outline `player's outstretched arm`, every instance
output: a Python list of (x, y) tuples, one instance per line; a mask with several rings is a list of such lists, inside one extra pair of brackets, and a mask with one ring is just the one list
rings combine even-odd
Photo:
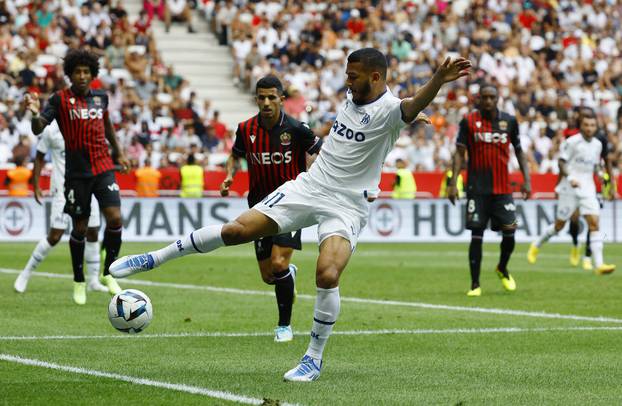
[(117, 162), (121, 167), (121, 172), (128, 173), (131, 167), (129, 162), (124, 153), (119, 146), (114, 129), (107, 114), (104, 116), (105, 136), (110, 144), (112, 149), (113, 155), (117, 157)]
[(225, 166), (227, 175), (225, 179), (222, 183), (220, 187), (220, 192), (221, 196), (225, 197), (229, 195), (229, 189), (233, 182), (233, 179), (238, 168), (239, 159), (234, 154), (230, 154), (228, 158)]
[(458, 197), (457, 180), (460, 175), (463, 161), (465, 160), (466, 146), (458, 144), (460, 145), (456, 145), (456, 149), (453, 156), (452, 167), (452, 177), (449, 182), (447, 189), (447, 196), (452, 204), (455, 205), (456, 198)]
[(39, 98), (35, 95), (27, 94), (24, 96), (24, 100), (27, 111), (28, 110), (32, 113), (31, 124), (31, 128), (32, 132), (36, 135), (40, 135), (49, 123), (44, 118), (39, 115), (40, 109), (40, 103)]
[(429, 81), (412, 97), (403, 99), (401, 104), (402, 116), (403, 121), (409, 123), (413, 121), (417, 116), (436, 96), (442, 85), (448, 82), (454, 81), (461, 77), (468, 75), (471, 66), (471, 62), (464, 58), (458, 58), (453, 60), (448, 57), (439, 67)]
[(524, 200), (530, 199), (531, 195), (531, 183), (528, 164), (527, 160), (526, 155), (522, 150), (517, 150), (516, 155), (519, 165), (520, 169), (522, 173), (524, 182), (521, 188), (522, 195)]

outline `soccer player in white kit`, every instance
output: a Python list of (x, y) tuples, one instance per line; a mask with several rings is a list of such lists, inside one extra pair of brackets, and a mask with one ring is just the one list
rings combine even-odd
[[(71, 222), (69, 215), (63, 212), (65, 201), (63, 192), (64, 188), (65, 160), (65, 142), (56, 123), (52, 123), (40, 137), (37, 146), (37, 153), (34, 166), (34, 187), (35, 199), (40, 205), (42, 194), (38, 182), (40, 173), (44, 163), (44, 158), (49, 151), (53, 168), (50, 186), (50, 194), (52, 198), (52, 206), (50, 216), (50, 229), (47, 237), (40, 240), (31, 255), (25, 267), (15, 281), (14, 286), (15, 292), (22, 293), (26, 291), (28, 281), (33, 272), (37, 267), (48, 255), (51, 250), (60, 240)], [(100, 254), (98, 239), (98, 233), (100, 225), (100, 217), (99, 208), (94, 198), (91, 203), (91, 213), (88, 220), (87, 239), (85, 250), (85, 260), (89, 277), (88, 290), (108, 292), (108, 288), (99, 282)], [(74, 283), (74, 302), (83, 305), (86, 301), (86, 283)]]
[(390, 93), (386, 84), (387, 62), (384, 54), (374, 48), (363, 48), (349, 55), (346, 69), (348, 98), (340, 107), (334, 124), (315, 163), (309, 171), (282, 185), (262, 201), (230, 223), (204, 227), (162, 249), (148, 253), (120, 258), (111, 265), (110, 272), (114, 277), (123, 277), (152, 269), (174, 258), (189, 254), (209, 252), (225, 245), (235, 245), (250, 242), (266, 236), (281, 234), (318, 224), (319, 256), (316, 269), (317, 294), (309, 346), (299, 365), (284, 374), (284, 380), (307, 382), (318, 378), (321, 370), (323, 350), (340, 311), (339, 278), (356, 246), (359, 234), (367, 222), (370, 201), (376, 197), (383, 163), (403, 127), (415, 120), (418, 115), (434, 98), (443, 84), (467, 75), (472, 63), (464, 58), (446, 59), (433, 76), (413, 97), (401, 100)]
[(597, 117), (584, 115), (581, 119), (580, 128), (581, 132), (562, 141), (559, 160), (560, 176), (563, 177), (555, 189), (559, 196), (556, 221), (529, 247), (527, 258), (529, 263), (535, 264), (540, 247), (563, 228), (566, 222), (577, 209), (587, 222), (590, 234), (590, 245), (597, 274), (607, 274), (615, 271), (615, 265), (603, 263), (603, 237), (599, 230), (599, 217), (600, 207), (593, 178), (595, 172), (599, 173), (602, 143), (594, 137), (597, 130)]

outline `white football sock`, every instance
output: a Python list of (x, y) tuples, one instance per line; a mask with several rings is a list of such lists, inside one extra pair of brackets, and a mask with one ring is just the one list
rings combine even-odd
[(593, 257), (595, 267), (597, 268), (603, 265), (603, 238), (600, 231), (590, 231), (590, 248), (592, 252), (592, 259)]
[(166, 247), (150, 253), (154, 257), (155, 266), (158, 266), (172, 259), (191, 254), (210, 252), (225, 245), (220, 234), (224, 225), (213, 225), (204, 227), (194, 231), (187, 236), (174, 242)]
[(556, 235), (558, 233), (555, 229), (555, 224), (551, 224), (545, 231), (543, 235), (538, 238), (535, 243), (535, 246), (539, 248), (540, 247), (545, 243), (552, 237)]
[(38, 265), (46, 258), (53, 246), (50, 245), (46, 237), (39, 241), (37, 245), (33, 251), (30, 258), (25, 266), (24, 271), (29, 273), (35, 270)]
[(322, 359), (323, 350), (331, 333), (340, 311), (340, 300), (339, 287), (329, 289), (317, 288), (317, 292), (314, 315), (314, 319), (311, 332), (311, 336), (308, 348), (305, 354), (319, 360)]
[(93, 279), (98, 280), (99, 276), (100, 268), (100, 255), (99, 242), (88, 242), (88, 240), (85, 244), (85, 260), (87, 267), (87, 273), (89, 276), (89, 280)]

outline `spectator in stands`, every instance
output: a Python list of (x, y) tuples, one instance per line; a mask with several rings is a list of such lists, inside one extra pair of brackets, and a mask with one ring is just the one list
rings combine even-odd
[(31, 154), (31, 143), (28, 135), (23, 134), (19, 136), (19, 140), (18, 144), (13, 147), (12, 152), (12, 160), (16, 165), (21, 164), (26, 164), (29, 162)]
[[(170, 17), (171, 21), (176, 22), (183, 22), (187, 23), (187, 29), (188, 33), (195, 33), (192, 23), (192, 15), (190, 6), (187, 0), (167, 0), (166, 3)], [(167, 32), (170, 25), (170, 22), (167, 26)]]

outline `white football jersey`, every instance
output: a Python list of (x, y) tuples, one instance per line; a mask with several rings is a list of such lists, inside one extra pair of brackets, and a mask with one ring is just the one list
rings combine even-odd
[(322, 147), (318, 157), (307, 173), (320, 184), (336, 190), (343, 190), (355, 193), (377, 195), (383, 163), (398, 137), (400, 130), (407, 124), (402, 121), (400, 104), (401, 100), (393, 95), (387, 87), (386, 92), (376, 100), (364, 105), (358, 105), (352, 102), (350, 94), (338, 110), (336, 119), (332, 128)]
[(65, 142), (61, 133), (55, 120), (51, 124), (46, 127), (37, 144), (37, 151), (38, 151), (44, 154), (50, 153), (53, 168), (51, 177), (50, 188), (50, 195), (55, 197), (63, 195), (64, 189), (65, 167)]
[[(566, 165), (568, 176), (563, 178), (558, 185), (556, 189), (557, 193), (575, 193), (579, 196), (591, 196), (596, 194), (596, 189), (593, 176), (596, 165), (600, 164), (602, 144), (595, 136), (589, 142), (579, 133), (564, 140), (561, 145), (560, 150), (560, 159), (566, 160)], [(579, 188), (572, 188), (568, 178), (579, 181)]]

